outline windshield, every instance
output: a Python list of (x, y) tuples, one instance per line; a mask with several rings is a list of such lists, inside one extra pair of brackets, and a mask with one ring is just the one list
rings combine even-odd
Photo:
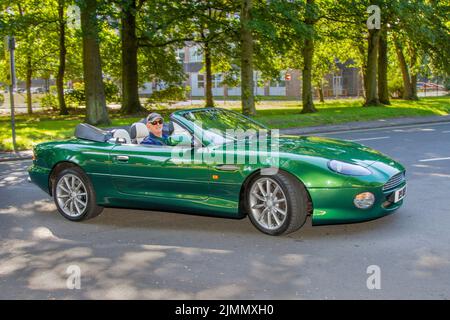
[(213, 144), (221, 144), (230, 142), (237, 139), (236, 133), (248, 136), (252, 134), (255, 134), (261, 130), (268, 130), (265, 126), (234, 112), (222, 109), (206, 109), (204, 110), (195, 110), (184, 113), (182, 116), (186, 119), (192, 122), (197, 129), (201, 128), (203, 131), (203, 138)]

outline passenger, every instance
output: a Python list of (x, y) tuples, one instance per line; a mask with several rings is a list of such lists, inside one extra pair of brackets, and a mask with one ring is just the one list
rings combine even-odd
[(154, 145), (167, 145), (168, 135), (163, 133), (163, 125), (164, 121), (161, 115), (157, 113), (152, 113), (148, 115), (146, 121), (146, 125), (149, 131), (149, 135), (142, 140), (141, 144)]

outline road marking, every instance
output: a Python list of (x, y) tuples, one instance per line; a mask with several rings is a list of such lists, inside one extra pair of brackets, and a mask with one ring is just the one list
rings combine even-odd
[(378, 140), (391, 138), (388, 136), (384, 136), (386, 137), (376, 137), (370, 138), (354, 139), (348, 141), (356, 142), (363, 141)]
[(346, 130), (345, 129), (327, 132), (321, 132), (306, 134), (309, 135), (330, 135), (342, 133), (353, 133), (360, 132), (381, 131), (386, 131), (386, 134), (388, 131), (392, 132), (394, 128), (395, 129), (416, 128), (433, 126), (450, 125), (450, 122), (446, 122), (442, 121), (444, 122), (430, 123), (419, 124), (403, 125), (396, 125), (377, 128), (356, 129)]
[(450, 133), (450, 131), (442, 131), (442, 133)]
[(419, 160), (419, 162), (428, 162), (437, 161), (450, 160), (450, 157), (446, 157), (442, 158), (434, 158)]

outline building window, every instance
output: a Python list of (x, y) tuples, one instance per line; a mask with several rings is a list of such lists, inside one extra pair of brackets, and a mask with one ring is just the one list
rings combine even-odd
[(271, 80), (270, 83), (270, 87), (286, 87), (286, 81), (282, 80), (278, 80), (278, 81)]
[(183, 63), (185, 58), (185, 54), (184, 49), (180, 49), (176, 51), (176, 56), (179, 63)]
[(198, 74), (197, 77), (197, 88), (204, 88), (205, 86), (205, 78), (203, 74)]
[(220, 74), (215, 74), (217, 75), (213, 75), (212, 80), (212, 87), (215, 88), (221, 88), (222, 86), (222, 75)]
[(189, 62), (202, 62), (203, 60), (203, 58), (201, 50), (199, 47), (191, 47), (189, 50)]

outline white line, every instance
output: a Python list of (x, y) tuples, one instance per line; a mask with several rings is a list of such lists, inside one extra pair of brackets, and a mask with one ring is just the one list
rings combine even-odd
[(364, 141), (377, 140), (378, 140), (391, 138), (388, 136), (384, 136), (386, 137), (382, 137), (366, 138), (358, 139), (348, 140), (354, 142)]
[(414, 128), (430, 126), (434, 126), (449, 125), (450, 123), (450, 122), (439, 122), (435, 123), (414, 124), (408, 125), (396, 125), (389, 127), (389, 126), (378, 128), (371, 128), (361, 129), (347, 130), (343, 129), (334, 131), (326, 132), (321, 132), (306, 134), (309, 135), (328, 135), (332, 134), (361, 132), (378, 131), (391, 131), (394, 129)]
[(442, 133), (450, 133), (450, 131), (442, 131)]
[(427, 159), (419, 160), (419, 162), (428, 162), (435, 161), (450, 160), (450, 157), (446, 157), (444, 158), (435, 158)]

